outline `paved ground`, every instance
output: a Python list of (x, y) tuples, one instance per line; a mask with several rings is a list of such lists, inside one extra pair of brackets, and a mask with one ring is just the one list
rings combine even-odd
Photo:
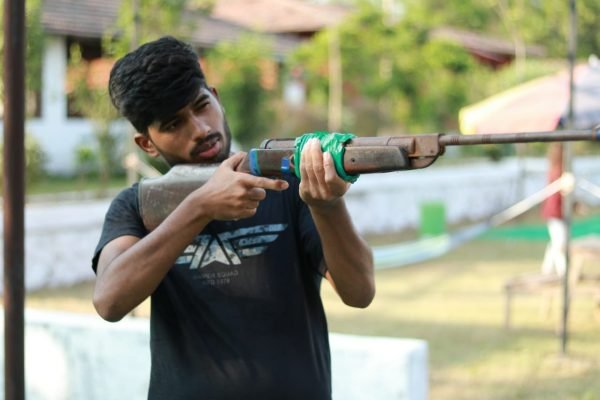
[(96, 244), (99, 237), (103, 219), (109, 204), (109, 200), (64, 200), (60, 202), (46, 202), (34, 201), (26, 205), (25, 218), (26, 233), (25, 244), (25, 285), (28, 290), (40, 288), (72, 284), (93, 278), (93, 273), (91, 269), (91, 258)]

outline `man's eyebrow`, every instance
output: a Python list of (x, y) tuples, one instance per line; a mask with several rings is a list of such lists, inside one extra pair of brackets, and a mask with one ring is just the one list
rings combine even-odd
[(171, 115), (170, 115), (159, 121), (158, 120), (159, 129), (164, 129), (166, 126), (167, 125), (174, 121), (178, 116), (178, 114), (176, 113)]
[[(178, 111), (166, 117), (159, 121), (157, 121), (159, 125), (159, 128), (163, 128), (174, 120), (178, 117), (181, 110), (178, 110)], [(209, 93), (200, 92), (198, 95), (193, 101), (191, 104), (197, 104), (201, 102), (205, 101), (210, 98), (210, 97)]]
[(209, 98), (209, 94), (207, 93), (202, 93), (202, 91), (194, 101), (194, 104), (198, 103), (202, 101), (204, 101)]

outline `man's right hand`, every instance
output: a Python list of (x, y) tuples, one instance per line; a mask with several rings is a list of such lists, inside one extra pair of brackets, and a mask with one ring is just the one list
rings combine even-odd
[(281, 191), (287, 189), (289, 185), (286, 180), (258, 177), (245, 173), (235, 171), (246, 155), (244, 152), (239, 152), (224, 161), (209, 180), (201, 187), (192, 193), (186, 200), (196, 203), (201, 209), (202, 215), (211, 220), (234, 220), (251, 217), (255, 214), (259, 204), (266, 196), (266, 190), (272, 190)]

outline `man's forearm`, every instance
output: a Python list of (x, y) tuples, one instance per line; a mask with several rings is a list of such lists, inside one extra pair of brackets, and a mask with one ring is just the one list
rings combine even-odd
[(309, 207), (322, 241), (325, 261), (337, 292), (346, 304), (357, 307), (366, 307), (371, 303), (375, 292), (373, 258), (371, 249), (360, 235), (356, 231), (346, 207), (344, 200), (340, 198), (335, 204), (330, 207), (325, 208)]
[(107, 245), (101, 254), (98, 266), (96, 284), (94, 294), (94, 304), (99, 314), (104, 318), (111, 321), (115, 321), (120, 319), (151, 295), (171, 268), (177, 258), (185, 248), (203, 228), (209, 220), (201, 218), (191, 218), (191, 213), (185, 202), (155, 230), (142, 239), (131, 238), (118, 238)]

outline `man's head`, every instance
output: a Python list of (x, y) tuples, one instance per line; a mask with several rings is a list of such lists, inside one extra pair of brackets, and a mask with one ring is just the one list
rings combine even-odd
[(155, 41), (147, 43), (117, 61), (110, 74), (109, 91), (112, 102), (122, 115), (130, 121), (138, 133), (135, 138), (137, 144), (145, 151), (153, 156), (162, 155), (169, 164), (192, 162), (220, 162), (229, 155), (230, 133), (217, 97), (216, 91), (208, 86), (200, 66), (198, 56), (191, 46), (172, 37), (164, 37)]
[(197, 54), (189, 45), (169, 36), (145, 44), (117, 61), (111, 71), (109, 85), (109, 91), (112, 102), (122, 115), (128, 119), (139, 133), (147, 133), (147, 128), (151, 123), (161, 120), (185, 106), (197, 95), (201, 87), (207, 87), (205, 77), (200, 67)]

